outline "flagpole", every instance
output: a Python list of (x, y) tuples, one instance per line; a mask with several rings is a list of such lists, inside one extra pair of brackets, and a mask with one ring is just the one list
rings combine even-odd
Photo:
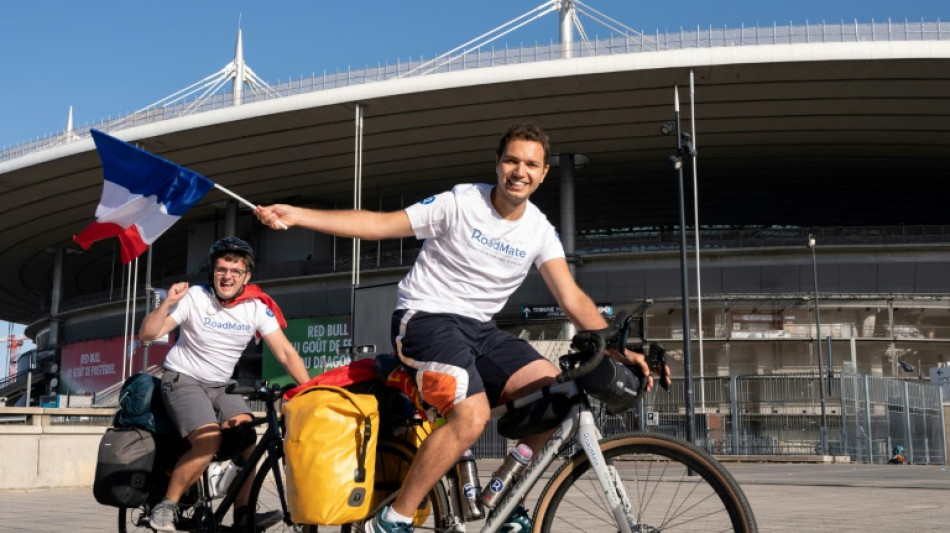
[[(698, 199), (697, 155), (693, 155), (692, 164), (694, 199), (694, 228), (696, 265), (697, 321), (699, 356), (700, 403), (701, 411), (705, 413), (704, 356), (702, 316), (702, 303), (700, 257), (700, 231)], [(690, 68), (690, 90), (690, 109), (691, 135), (694, 151), (696, 150), (695, 100), (694, 72)]]
[(121, 376), (123, 381), (125, 380), (126, 376), (125, 372), (128, 365), (128, 344), (126, 341), (129, 329), (129, 310), (131, 289), (132, 265), (130, 262), (126, 267), (127, 272), (126, 287), (125, 293), (126, 295), (126, 300), (123, 335), (123, 364)]
[[(151, 284), (152, 272), (152, 253), (153, 249), (150, 245), (147, 252), (146, 269), (146, 276), (144, 288), (145, 290), (145, 302), (144, 311), (146, 316), (149, 313), (153, 297), (154, 289)], [(148, 354), (150, 342), (143, 342), (143, 357), (142, 372), (148, 372)]]
[(137, 306), (136, 302), (137, 296), (138, 270), (139, 257), (136, 257), (133, 262), (134, 276), (132, 285), (131, 300), (131, 312), (129, 318), (128, 342), (129, 350), (129, 369), (128, 376), (133, 375), (134, 357), (135, 316)]
[[(213, 183), (213, 187), (223, 192), (253, 210), (257, 209), (259, 206), (253, 204), (242, 197), (238, 195), (226, 188), (222, 186), (217, 183)], [(283, 223), (278, 220), (278, 223), (281, 228), (285, 230), (289, 228)]]

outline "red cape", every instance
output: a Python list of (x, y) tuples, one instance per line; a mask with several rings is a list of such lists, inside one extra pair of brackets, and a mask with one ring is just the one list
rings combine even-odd
[[(268, 307), (275, 316), (278, 322), (279, 326), (283, 329), (287, 328), (287, 323), (283, 314), (275, 300), (261, 290), (259, 286), (255, 284), (248, 284), (240, 294), (231, 300), (223, 301), (219, 300), (222, 306), (226, 308), (230, 308), (245, 300), (252, 299), (258, 299)], [(208, 288), (214, 293), (213, 287)]]

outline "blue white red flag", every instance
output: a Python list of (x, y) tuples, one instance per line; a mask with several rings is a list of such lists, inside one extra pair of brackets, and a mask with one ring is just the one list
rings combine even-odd
[(91, 131), (103, 168), (104, 184), (101, 198), (95, 214), (96, 220), (73, 238), (83, 249), (88, 249), (96, 241), (114, 236), (120, 238), (122, 263), (130, 262), (147, 250), (149, 246), (207, 193), (214, 183), (201, 175), (97, 130)]

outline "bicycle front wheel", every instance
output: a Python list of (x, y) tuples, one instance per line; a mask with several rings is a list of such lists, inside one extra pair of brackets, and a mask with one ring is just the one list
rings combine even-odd
[[(285, 493), (283, 473), (283, 464), (280, 457), (269, 455), (262, 461), (250, 491), (248, 506), (256, 512), (248, 514), (248, 520), (253, 521), (257, 517), (273, 513), (279, 513), (283, 515), (282, 497)], [(277, 524), (266, 528), (267, 533), (295, 532), (302, 533), (315, 533), (317, 530), (316, 526), (297, 524), (288, 524), (282, 519)], [(252, 522), (244, 525), (246, 531), (258, 532), (266, 529)], [(280, 478), (275, 477), (275, 465)]]
[[(618, 436), (602, 442), (601, 450), (617, 481), (618, 494), (629, 503), (626, 514), (631, 531), (639, 532), (694, 531), (731, 531), (749, 533), (758, 531), (750, 505), (738, 484), (725, 468), (706, 452), (686, 442), (663, 435), (650, 433), (636, 433)], [(618, 529), (599, 482), (586, 455), (581, 451), (560, 467), (546, 486), (537, 504), (534, 515), (534, 532), (538, 532), (614, 531)]]

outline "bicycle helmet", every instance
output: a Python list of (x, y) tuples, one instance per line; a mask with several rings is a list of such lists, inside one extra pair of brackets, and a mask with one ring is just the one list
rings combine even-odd
[(209, 273), (213, 271), (217, 259), (222, 256), (231, 253), (239, 255), (244, 257), (248, 271), (253, 271), (255, 264), (255, 254), (253, 249), (248, 243), (241, 239), (234, 237), (226, 237), (215, 242), (209, 250), (208, 257)]

